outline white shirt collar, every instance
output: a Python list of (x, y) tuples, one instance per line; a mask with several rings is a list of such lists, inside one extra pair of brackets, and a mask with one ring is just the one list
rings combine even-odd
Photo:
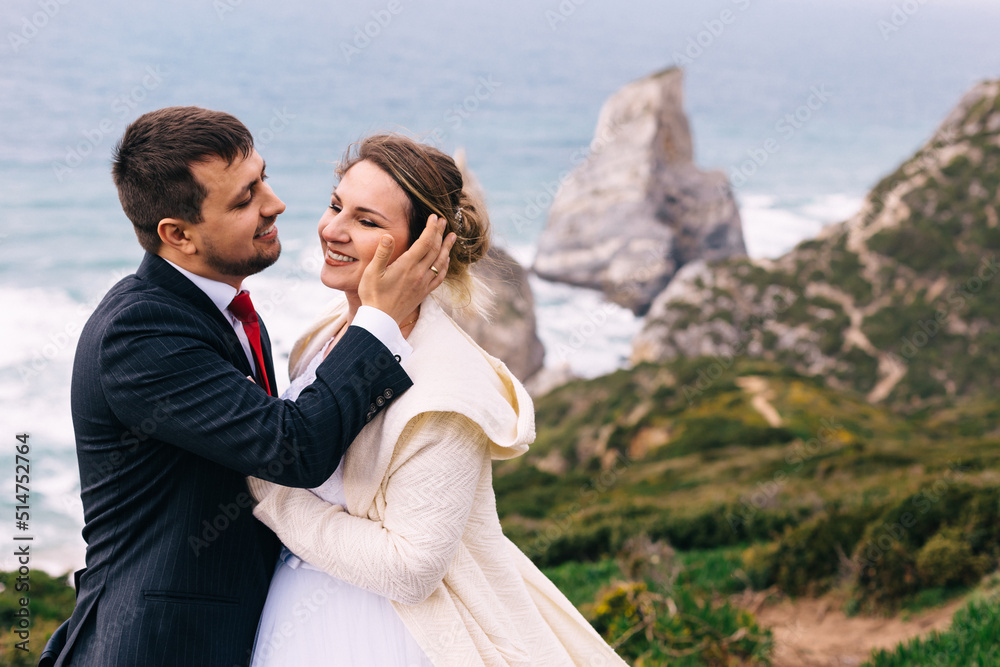
[(232, 314), (228, 311), (228, 307), (237, 294), (242, 290), (237, 289), (228, 284), (210, 279), (193, 273), (168, 260), (164, 260), (186, 277), (207, 295), (212, 301), (229, 319), (233, 319)]

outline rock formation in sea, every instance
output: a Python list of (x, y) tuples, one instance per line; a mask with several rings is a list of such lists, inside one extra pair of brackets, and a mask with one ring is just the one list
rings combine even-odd
[(642, 315), (680, 267), (699, 259), (716, 260), (745, 254), (740, 216), (726, 175), (719, 171), (703, 172), (694, 165), (692, 137), (682, 103), (682, 71), (673, 67), (625, 86), (611, 97), (602, 108), (590, 153), (562, 183), (550, 210), (547, 225), (541, 237), (533, 272), (546, 279), (602, 290), (609, 299)]
[(739, 259), (687, 264), (654, 302), (633, 347), (633, 362), (708, 356), (703, 379), (689, 391), (703, 391), (737, 355), (777, 361), (801, 373), (822, 377), (829, 385), (861, 391), (870, 401), (919, 406), (952, 397), (1000, 390), (1000, 213), (1000, 79), (983, 82), (967, 93), (926, 145), (871, 191), (856, 216), (829, 227), (775, 261)]
[[(528, 280), (528, 271), (504, 250), (495, 245), (490, 248), (486, 259), (473, 265), (472, 271), (492, 293), (492, 306), (487, 319), (467, 310), (450, 311), (453, 318), (480, 345), (490, 354), (502, 360), (519, 380), (526, 382), (543, 368), (545, 350), (537, 334), (534, 299)], [(454, 157), (461, 171), (466, 189), (484, 200), (485, 195), (477, 179), (468, 167), (465, 151), (459, 148)]]

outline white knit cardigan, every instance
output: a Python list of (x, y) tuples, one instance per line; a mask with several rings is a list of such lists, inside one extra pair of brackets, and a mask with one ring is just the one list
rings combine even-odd
[[(415, 384), (369, 423), (347, 451), (343, 470), (347, 509), (327, 503), (308, 490), (287, 488), (250, 477), (250, 488), (259, 503), (253, 512), (300, 558), (336, 577), (389, 598), (409, 631), (436, 667), (585, 665), (595, 667), (625, 664), (556, 587), (501, 533), (492, 486), (491, 459), (508, 459), (524, 453), (534, 438), (534, 413), (530, 396), (502, 362), (488, 355), (429, 298), (422, 304), (419, 319), (408, 339), (414, 350), (403, 366)], [(339, 303), (294, 346), (290, 362), (291, 376), (296, 377), (347, 319), (346, 303)]]

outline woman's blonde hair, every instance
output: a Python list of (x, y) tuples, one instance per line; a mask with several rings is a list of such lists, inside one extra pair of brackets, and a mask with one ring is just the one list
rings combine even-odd
[(436, 148), (395, 133), (371, 135), (351, 145), (347, 150), (336, 172), (339, 179), (358, 162), (369, 161), (389, 175), (405, 193), (409, 202), (409, 243), (413, 243), (424, 230), (429, 215), (434, 214), (447, 220), (446, 233), (455, 232), (457, 240), (451, 252), (447, 275), (440, 290), (448, 306), (459, 309), (469, 308), (479, 314), (484, 314), (490, 292), (469, 270), (472, 265), (486, 256), (490, 246), (490, 224), (484, 203), (464, 185), (461, 171), (454, 159)]

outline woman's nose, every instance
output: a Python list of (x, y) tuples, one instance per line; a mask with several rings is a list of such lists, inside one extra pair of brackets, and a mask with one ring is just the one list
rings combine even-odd
[(325, 241), (332, 242), (344, 242), (350, 238), (346, 233), (347, 227), (344, 223), (344, 216), (340, 213), (328, 208), (326, 213), (321, 221), (321, 236)]

